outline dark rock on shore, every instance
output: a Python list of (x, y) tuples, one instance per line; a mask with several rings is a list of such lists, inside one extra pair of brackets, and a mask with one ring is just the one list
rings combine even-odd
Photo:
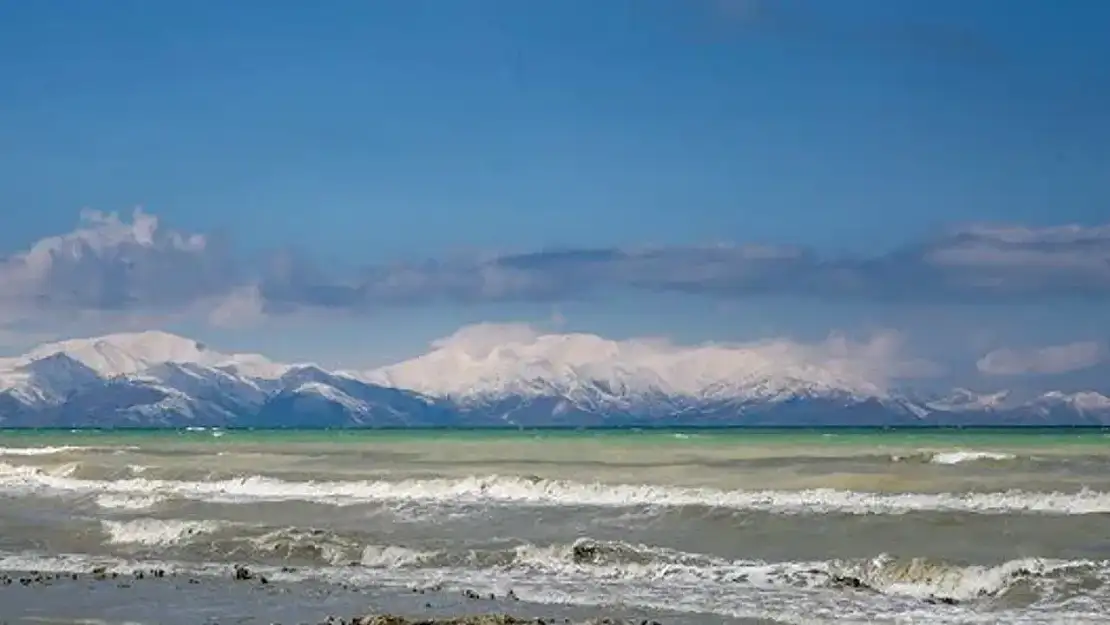
[(583, 542), (574, 544), (572, 552), (572, 559), (577, 564), (590, 564), (595, 563), (599, 557), (599, 548), (594, 544), (586, 542)]
[(75, 581), (79, 576), (75, 573), (52, 573), (46, 572), (32, 571), (16, 577), (8, 574), (0, 574), (0, 586), (10, 586), (17, 583), (24, 586), (50, 585), (54, 583), (69, 580)]
[(240, 564), (236, 564), (233, 570), (233, 578), (237, 581), (256, 581), (262, 584), (268, 584), (269, 580), (266, 576), (253, 573), (247, 566)]
[[(67, 596), (71, 592), (82, 592), (90, 610), (115, 610), (125, 604), (138, 613), (157, 609), (162, 601), (150, 602), (151, 597), (169, 597), (171, 592), (197, 593), (198, 601), (207, 601), (207, 597), (245, 597), (259, 591), (281, 603), (258, 606), (256, 597), (243, 599), (246, 603), (235, 602), (235, 610), (242, 610), (246, 604), (261, 608), (265, 615), (259, 615), (259, 622), (293, 624), (348, 625), (567, 625), (586, 622), (595, 625), (660, 625), (657, 621), (645, 619), (588, 619), (589, 611), (577, 617), (563, 610), (529, 618), (496, 613), (469, 614), (459, 605), (469, 603), (456, 592), (446, 592), (439, 586), (412, 589), (414, 593), (443, 593), (429, 600), (401, 601), (399, 605), (382, 605), (380, 609), (401, 612), (357, 615), (367, 609), (367, 599), (330, 588), (304, 588), (294, 585), (294, 594), (286, 599), (278, 598), (291, 589), (278, 580), (265, 587), (262, 575), (243, 564), (230, 566), (222, 578), (199, 578), (176, 571), (154, 568), (138, 568), (121, 571), (97, 565), (81, 572), (28, 572), (0, 573), (0, 606), (12, 609), (18, 605), (47, 606), (51, 602), (45, 598)], [(502, 603), (486, 603), (487, 600), (503, 602), (521, 600), (510, 590), (495, 596), (471, 590), (464, 595), (491, 612), (513, 609)], [(58, 607), (61, 622), (68, 622), (74, 608), (63, 601)], [(171, 621), (180, 625), (196, 622), (185, 616)], [(346, 617), (332, 616), (320, 621), (320, 614), (356, 614)], [(93, 587), (103, 585), (107, 590), (88, 593)], [(205, 622), (230, 622), (218, 617)]]
[[(562, 620), (537, 618), (526, 619), (504, 614), (498, 614), (452, 617), (407, 617), (387, 614), (383, 615), (371, 615), (346, 619), (330, 617), (318, 625), (555, 625), (561, 623), (570, 623), (569, 619)], [(591, 621), (597, 625), (620, 625), (625, 622), (606, 618)], [(658, 622), (644, 620), (637, 625), (662, 625)]]

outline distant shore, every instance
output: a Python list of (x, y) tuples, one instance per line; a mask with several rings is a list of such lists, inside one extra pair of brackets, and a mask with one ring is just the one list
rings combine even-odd
[(869, 433), (919, 431), (963, 433), (980, 432), (1020, 432), (1025, 433), (1071, 431), (1095, 431), (1110, 430), (1110, 425), (1087, 424), (1031, 425), (1001, 425), (997, 424), (953, 425), (924, 424), (920, 425), (764, 425), (760, 424), (694, 425), (646, 425), (599, 426), (547, 426), (525, 427), (503, 426), (418, 426), (406, 427), (384, 426), (316, 427), (275, 427), (269, 428), (210, 425), (153, 427), (149, 426), (79, 427), (44, 427), (22, 426), (0, 427), (0, 432), (32, 432), (55, 433), (78, 432), (205, 432), (210, 431), (272, 433), (290, 432), (425, 432), (525, 433), (546, 432), (568, 433), (575, 432), (612, 432), (616, 433), (643, 432), (733, 432), (737, 431), (782, 432), (862, 432)]

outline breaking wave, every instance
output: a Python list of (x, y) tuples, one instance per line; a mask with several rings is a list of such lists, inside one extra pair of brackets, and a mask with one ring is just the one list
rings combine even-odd
[(131, 511), (146, 510), (154, 507), (166, 499), (157, 495), (121, 495), (105, 494), (97, 497), (96, 502), (98, 506), (104, 509), (127, 510)]
[(61, 454), (84, 453), (120, 452), (139, 449), (133, 446), (123, 447), (81, 446), (63, 445), (65, 446), (56, 446), (0, 447), (0, 456), (19, 456), (26, 457), (60, 455)]
[[(568, 544), (539, 545), (523, 544), (479, 551), (428, 551), (403, 546), (357, 545), (355, 540), (320, 531), (286, 528), (243, 540), (252, 550), (235, 554), (246, 557), (317, 547), (315, 554), (327, 563), (295, 568), (276, 563), (251, 566), (274, 580), (295, 582), (310, 579), (350, 585), (382, 585), (475, 588), (503, 595), (509, 589), (526, 601), (601, 604), (616, 598), (631, 605), (753, 617), (779, 616), (813, 605), (811, 616), (835, 617), (928, 614), (927, 622), (1045, 622), (1026, 619), (1039, 613), (1060, 616), (1068, 597), (1080, 588), (1090, 597), (1105, 601), (1110, 572), (1109, 562), (1020, 559), (987, 566), (880, 555), (868, 560), (796, 562), (732, 561), (713, 556), (627, 543), (583, 538)], [(203, 533), (220, 529), (186, 522), (165, 521), (149, 524), (133, 522), (108, 526), (113, 541), (149, 545), (179, 545), (190, 540), (207, 541)], [(87, 571), (94, 564), (124, 573), (139, 567), (135, 563), (117, 558), (68, 555), (0, 554), (0, 570)], [(232, 562), (157, 560), (157, 567), (200, 575), (226, 575)], [(348, 553), (361, 552), (359, 560), (347, 562), (327, 549)], [(1069, 622), (1084, 622), (1085, 613), (1075, 613)]]
[(180, 543), (195, 537), (211, 533), (219, 529), (221, 524), (214, 521), (195, 521), (148, 519), (144, 518), (128, 521), (117, 521), (105, 520), (101, 521), (102, 527), (108, 537), (108, 543), (126, 545), (165, 546)]
[(491, 476), (450, 479), (414, 479), (395, 481), (288, 481), (258, 476), (208, 481), (185, 481), (133, 478), (109, 480), (75, 478), (72, 468), (45, 469), (0, 464), (0, 492), (53, 496), (64, 495), (91, 495), (115, 497), (99, 501), (118, 506), (125, 501), (137, 504), (141, 497), (171, 497), (221, 503), (273, 501), (302, 501), (344, 506), (376, 502), (481, 505), (580, 506), (611, 507), (702, 507), (789, 514), (902, 514), (919, 511), (940, 511), (982, 514), (1032, 513), (1064, 515), (1110, 513), (1110, 493), (1085, 490), (1075, 493), (1022, 491), (949, 493), (878, 493), (823, 488), (802, 490), (728, 490), (636, 484), (585, 483), (514, 476)]
[(93, 448), (74, 446), (48, 446), (46, 447), (0, 447), (0, 456), (46, 456), (88, 450)]
[[(101, 521), (107, 543), (173, 549), (196, 543), (211, 549), (206, 555), (230, 563), (239, 557), (253, 562), (289, 563), (369, 569), (406, 570), (447, 573), (466, 570), (548, 576), (556, 578), (637, 583), (662, 582), (680, 585), (710, 584), (735, 587), (743, 585), (767, 589), (783, 587), (850, 592), (862, 591), (923, 600), (957, 603), (1001, 596), (1018, 584), (1070, 575), (1090, 588), (1104, 585), (1110, 575), (1110, 562), (1053, 560), (1037, 558), (1016, 559), (991, 566), (961, 564), (920, 558), (899, 558), (885, 553), (871, 559), (797, 562), (770, 562), (755, 560), (730, 560), (715, 556), (640, 544), (582, 538), (573, 542), (542, 545), (523, 543), (497, 548), (458, 550), (427, 550), (409, 546), (366, 544), (357, 536), (310, 528), (285, 528), (271, 529), (240, 527), (214, 521), (139, 519), (128, 521)], [(252, 529), (262, 531), (252, 536), (242, 534)]]
[(987, 451), (960, 450), (952, 451), (923, 452), (905, 455), (894, 455), (890, 458), (896, 462), (914, 461), (940, 465), (955, 465), (979, 462), (999, 462), (1017, 460), (1017, 456), (1010, 453)]

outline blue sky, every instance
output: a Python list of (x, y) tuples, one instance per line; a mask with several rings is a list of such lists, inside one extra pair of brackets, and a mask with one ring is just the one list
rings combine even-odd
[[(680, 341), (747, 340), (776, 335), (812, 341), (831, 332), (903, 332), (910, 346), (962, 372), (989, 350), (1106, 341), (1110, 306), (1110, 187), (1110, 4), (1086, 1), (980, 0), (582, 0), (364, 1), (111, 2), (0, 0), (0, 252), (2, 348), (11, 352), (39, 337), (156, 324), (238, 348), (349, 365), (375, 364), (418, 353), (430, 340), (474, 321), (522, 321), (613, 336), (666, 335)], [(103, 216), (79, 221), (82, 209), (116, 213), (128, 225), (136, 205), (159, 221), (151, 241)], [(82, 228), (86, 235), (61, 239), (53, 253), (27, 254), (37, 242)]]

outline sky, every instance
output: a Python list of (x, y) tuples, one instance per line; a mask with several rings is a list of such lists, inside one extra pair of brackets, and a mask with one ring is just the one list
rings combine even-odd
[(1043, 376), (1090, 380), (1110, 351), (1110, 68), (1110, 4), (1080, 0), (477, 0), (161, 2), (0, 1), (0, 353), (16, 353), (41, 340), (133, 329), (164, 328), (226, 347), (346, 367), (369, 367), (411, 357), (464, 325), (524, 322), (550, 332), (587, 332), (617, 339), (650, 336), (686, 343), (897, 336), (899, 348), (936, 363), (949, 379), (1034, 384)]

